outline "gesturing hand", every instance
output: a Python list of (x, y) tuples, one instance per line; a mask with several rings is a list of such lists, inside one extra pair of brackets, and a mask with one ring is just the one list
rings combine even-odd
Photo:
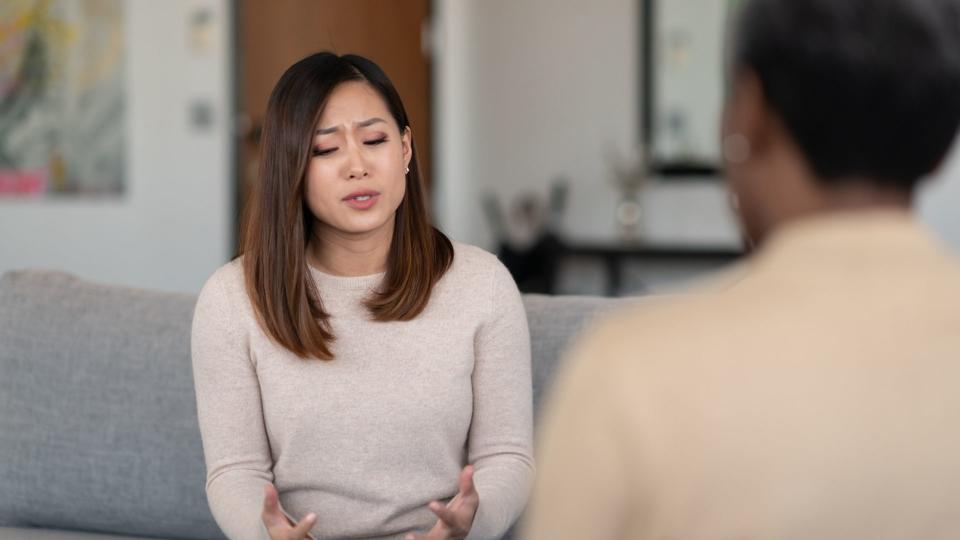
[(274, 485), (268, 484), (264, 490), (264, 502), (261, 517), (271, 540), (302, 540), (310, 538), (309, 531), (316, 521), (316, 514), (310, 513), (298, 524), (293, 524), (282, 511), (279, 502), (279, 495)]
[(467, 465), (459, 475), (459, 493), (445, 506), (439, 502), (433, 500), (427, 507), (439, 517), (435, 526), (425, 535), (413, 533), (407, 535), (405, 540), (447, 540), (462, 539), (466, 537), (470, 530), (479, 504), (479, 496), (474, 486), (472, 465)]

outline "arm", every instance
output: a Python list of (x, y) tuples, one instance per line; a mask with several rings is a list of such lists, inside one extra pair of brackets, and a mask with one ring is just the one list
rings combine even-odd
[(491, 285), (489, 312), (475, 339), (475, 361), (473, 375), (474, 408), (468, 443), (468, 461), (474, 465), (474, 484), (479, 497), (479, 504), (468, 539), (500, 538), (525, 508), (535, 469), (532, 454), (532, 398), (529, 332), (525, 312), (518, 289), (506, 269), (497, 262)]
[(617, 404), (617, 384), (610, 380), (612, 370), (604, 349), (624, 338), (609, 332), (593, 332), (571, 355), (553, 393), (546, 415), (545, 426), (538, 440), (540, 469), (530, 510), (527, 514), (523, 538), (527, 540), (580, 540), (584, 539), (611, 540), (625, 537), (625, 527), (635, 503), (628, 481), (633, 471), (622, 435), (629, 426), (619, 420), (621, 416)]
[(265, 486), (273, 481), (271, 456), (264, 426), (258, 380), (250, 358), (246, 336), (236, 317), (236, 312), (223, 281), (226, 276), (222, 270), (207, 282), (200, 294), (194, 315), (192, 334), (192, 356), (198, 415), (207, 470), (206, 493), (211, 510), (219, 526), (231, 540), (262, 539), (268, 537), (261, 516)]

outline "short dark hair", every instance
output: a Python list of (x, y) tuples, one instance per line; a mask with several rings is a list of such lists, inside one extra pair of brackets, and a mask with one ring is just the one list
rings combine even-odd
[[(305, 183), (313, 136), (329, 96), (341, 84), (360, 81), (370, 85), (383, 99), (402, 133), (410, 124), (399, 94), (383, 70), (372, 61), (360, 56), (319, 52), (296, 62), (280, 77), (269, 98), (261, 140), (259, 178), (247, 203), (239, 252), (243, 259), (246, 288), (261, 327), (275, 341), (302, 358), (332, 359), (331, 343), (335, 338), (320, 295), (309, 273), (306, 252), (315, 219), (305, 199)], [(454, 255), (453, 245), (445, 235), (431, 225), (415, 144), (411, 138), (412, 155), (406, 175), (406, 193), (395, 214), (395, 224), (383, 284), (365, 303), (372, 319), (378, 321), (405, 321), (413, 319), (425, 309), (434, 286), (451, 266)]]
[(960, 126), (960, 0), (749, 0), (740, 12), (733, 52), (735, 67), (752, 69), (759, 77), (767, 102), (780, 116), (816, 174), (823, 182), (831, 183), (858, 176), (886, 186), (912, 191), (919, 179), (935, 170), (948, 152)]

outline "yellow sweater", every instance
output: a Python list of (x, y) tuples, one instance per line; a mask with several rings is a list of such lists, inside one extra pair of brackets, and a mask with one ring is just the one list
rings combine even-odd
[(555, 394), (538, 451), (540, 476), (526, 533), (533, 540), (678, 539), (960, 539), (960, 264), (905, 212), (860, 212), (808, 219), (780, 228), (749, 263), (744, 279), (727, 289), (641, 307), (603, 322), (578, 343)]

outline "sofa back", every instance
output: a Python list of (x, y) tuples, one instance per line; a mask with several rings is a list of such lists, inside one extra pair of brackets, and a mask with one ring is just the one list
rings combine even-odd
[[(208, 509), (204, 493), (205, 471), (195, 406), (190, 355), (190, 332), (195, 296), (155, 292), (91, 283), (63, 273), (48, 271), (17, 271), (0, 277), (0, 526), (49, 528), (180, 539), (223, 538)], [(537, 409), (563, 349), (594, 313), (623, 303), (610, 299), (524, 295), (532, 342), (535, 405)]]
[(28, 271), (7, 273), (0, 281), (0, 453), (0, 526), (28, 526), (174, 538), (223, 538), (207, 507), (204, 490), (205, 474), (193, 389), (190, 353), (190, 335), (194, 297), (94, 284), (57, 272)]

